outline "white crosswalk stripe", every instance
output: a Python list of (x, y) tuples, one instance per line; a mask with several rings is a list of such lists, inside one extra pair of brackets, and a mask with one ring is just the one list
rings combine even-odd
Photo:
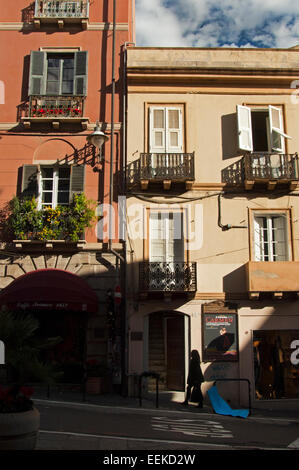
[(152, 417), (152, 428), (158, 431), (177, 432), (181, 433), (185, 435), (190, 435), (203, 437), (224, 438), (233, 438), (233, 434), (229, 430), (225, 430), (222, 425), (218, 422), (206, 420), (192, 419), (185, 419), (162, 417)]
[(289, 443), (288, 448), (299, 449), (299, 438), (298, 438), (290, 444)]

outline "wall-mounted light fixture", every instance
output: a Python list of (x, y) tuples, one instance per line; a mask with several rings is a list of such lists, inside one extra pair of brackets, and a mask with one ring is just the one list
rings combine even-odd
[(102, 163), (103, 159), (102, 158), (102, 148), (105, 142), (109, 141), (109, 136), (100, 130), (99, 123), (97, 120), (96, 125), (96, 126), (93, 133), (86, 137), (87, 142), (97, 148), (98, 152), (98, 163)]

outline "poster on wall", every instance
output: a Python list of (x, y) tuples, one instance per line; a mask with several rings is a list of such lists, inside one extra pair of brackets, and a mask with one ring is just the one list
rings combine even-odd
[(237, 315), (232, 313), (221, 313), (203, 313), (203, 361), (207, 362), (218, 361), (238, 361), (238, 338)]

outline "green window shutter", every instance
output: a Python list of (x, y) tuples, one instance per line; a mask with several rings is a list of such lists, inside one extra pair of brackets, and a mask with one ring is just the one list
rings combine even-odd
[(88, 71), (87, 73), (88, 61), (88, 51), (80, 51), (75, 53), (75, 62), (74, 85), (74, 95), (79, 95), (86, 96), (87, 92), (87, 79)]
[(71, 169), (70, 184), (70, 202), (72, 201), (74, 194), (79, 194), (84, 192), (85, 172), (85, 165), (72, 165)]
[(46, 52), (36, 51), (31, 51), (30, 62), (29, 85), (29, 90), (28, 92), (29, 96), (34, 95), (45, 95), (46, 75)]
[(24, 166), (23, 164), (22, 175), (22, 180), (21, 193), (23, 197), (29, 197), (27, 198), (37, 197), (38, 195), (38, 175), (39, 169), (40, 171), (39, 165), (29, 164), (25, 164)]

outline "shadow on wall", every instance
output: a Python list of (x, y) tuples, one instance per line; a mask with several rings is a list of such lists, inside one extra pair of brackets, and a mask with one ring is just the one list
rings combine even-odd
[(222, 145), (222, 159), (224, 160), (233, 158), (238, 155), (238, 141), (237, 126), (237, 122), (236, 113), (225, 115), (221, 116), (221, 123)]

